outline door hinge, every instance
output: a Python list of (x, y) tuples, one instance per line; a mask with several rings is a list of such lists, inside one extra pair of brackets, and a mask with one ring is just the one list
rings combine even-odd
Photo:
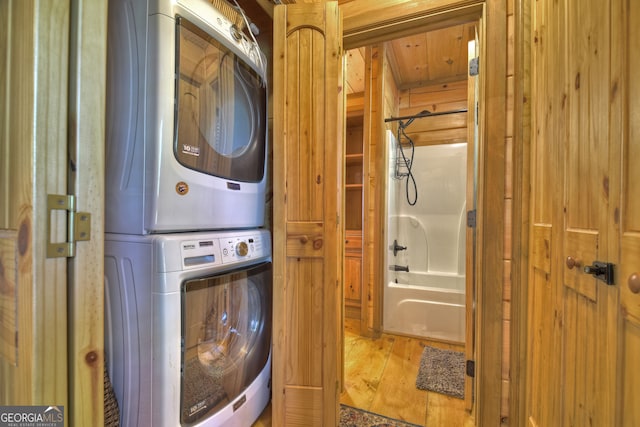
[(467, 211), (467, 227), (471, 228), (475, 228), (476, 226), (476, 211), (475, 209), (473, 210)]
[[(77, 241), (88, 241), (91, 237), (91, 214), (89, 213), (76, 211), (76, 201), (74, 195), (47, 195), (47, 246), (46, 250), (47, 258), (66, 257), (75, 257), (75, 245)], [(67, 212), (66, 224), (67, 226), (67, 241), (59, 243), (51, 243), (51, 232), (52, 212), (55, 210), (63, 210)]]
[(466, 375), (473, 378), (474, 376), (475, 378), (475, 361), (471, 360), (467, 360), (466, 363)]
[(469, 62), (469, 75), (472, 76), (477, 76), (479, 73), (479, 57), (474, 57), (476, 58), (472, 58)]

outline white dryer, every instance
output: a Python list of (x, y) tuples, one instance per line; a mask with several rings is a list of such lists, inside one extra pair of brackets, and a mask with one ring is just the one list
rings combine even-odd
[(261, 227), (264, 223), (267, 147), (267, 107), (266, 60), (250, 32), (242, 32), (207, 0), (110, 0), (108, 26), (106, 150), (106, 231), (114, 233), (143, 234)]

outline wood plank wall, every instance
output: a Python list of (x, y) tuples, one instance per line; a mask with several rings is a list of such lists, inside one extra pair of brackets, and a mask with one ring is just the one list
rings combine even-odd
[[(413, 115), (425, 110), (435, 113), (463, 109), (467, 109), (467, 83), (465, 79), (461, 81), (409, 89), (400, 92), (399, 98), (400, 102), (400, 116)], [(436, 116), (414, 121), (408, 129), (407, 133), (417, 146), (463, 142), (467, 142), (467, 113), (462, 112), (449, 115)]]

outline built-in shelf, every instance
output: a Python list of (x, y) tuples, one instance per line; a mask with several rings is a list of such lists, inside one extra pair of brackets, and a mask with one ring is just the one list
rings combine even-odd
[(362, 306), (362, 236), (363, 214), (363, 177), (364, 168), (362, 115), (358, 115), (353, 112), (347, 122), (346, 134), (345, 165), (345, 254), (344, 262), (345, 280), (344, 288), (345, 302), (345, 315), (349, 318), (360, 319)]
[(363, 161), (363, 154), (361, 153), (358, 153), (354, 154), (348, 154), (345, 156), (346, 164), (347, 166), (354, 165), (361, 165)]

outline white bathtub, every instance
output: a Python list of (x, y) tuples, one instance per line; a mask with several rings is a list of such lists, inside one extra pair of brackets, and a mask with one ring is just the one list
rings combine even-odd
[(464, 343), (465, 337), (465, 275), (431, 272), (396, 272), (388, 277), (395, 276), (395, 280), (389, 282), (385, 290), (385, 302), (383, 324), (385, 332)]

